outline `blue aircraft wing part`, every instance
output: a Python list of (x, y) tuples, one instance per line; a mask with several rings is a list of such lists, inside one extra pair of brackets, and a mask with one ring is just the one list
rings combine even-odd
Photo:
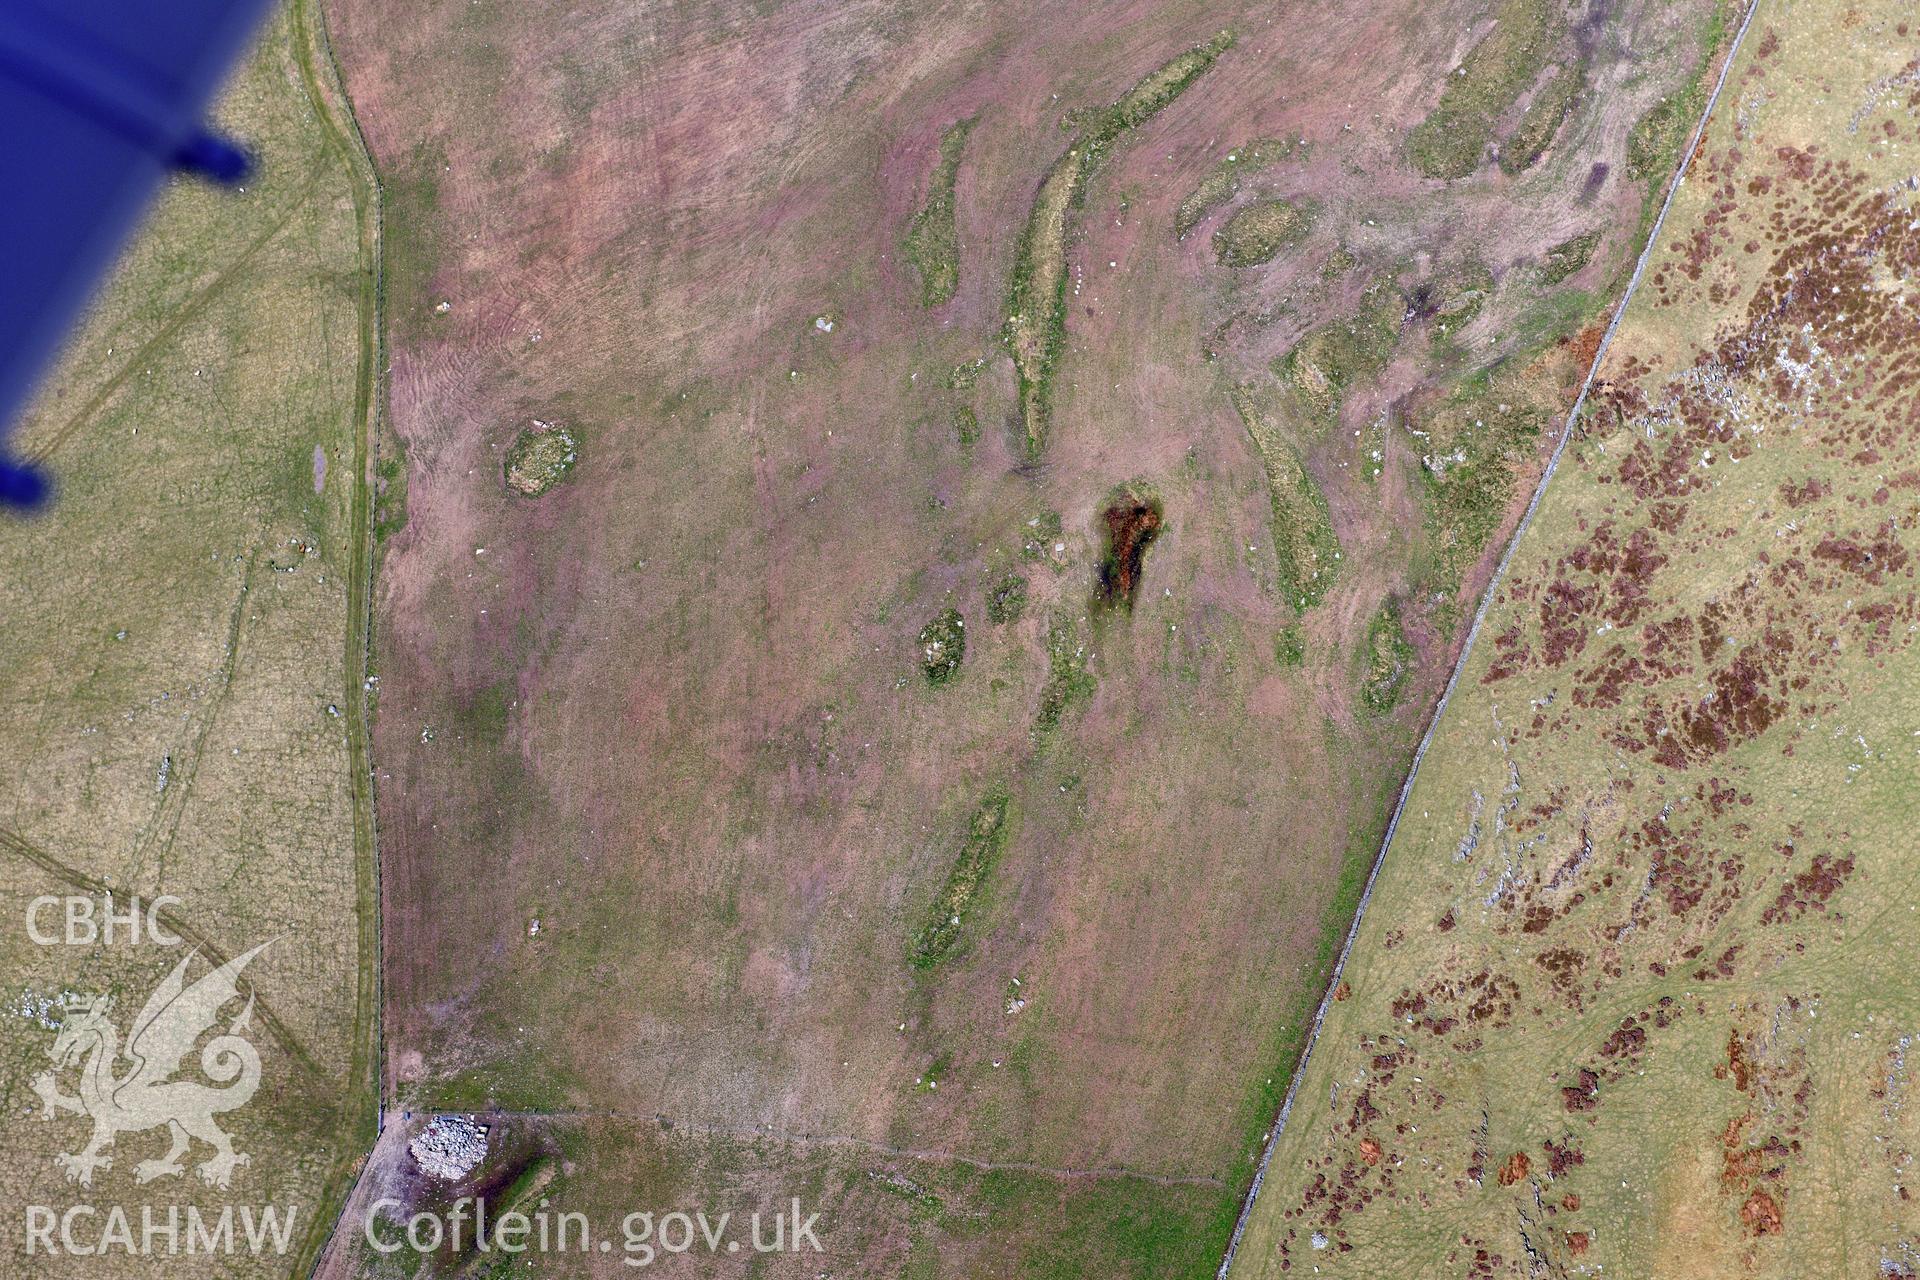
[(202, 123), (209, 104), (262, 18), (268, 0), (6, 0), (0, 6), (0, 365), (0, 503), (31, 505), (47, 493), (46, 476), (7, 452), (7, 435), (164, 179), (176, 169), (231, 183), (244, 176), (249, 162), (243, 149), (208, 132)]

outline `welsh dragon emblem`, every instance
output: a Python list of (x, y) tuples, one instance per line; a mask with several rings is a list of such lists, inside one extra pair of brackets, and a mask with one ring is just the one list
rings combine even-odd
[[(124, 1049), (110, 1016), (111, 999), (103, 995), (67, 1012), (49, 1054), (56, 1068), (36, 1076), (32, 1087), (44, 1104), (43, 1118), (52, 1119), (61, 1111), (87, 1116), (95, 1125), (90, 1139), (79, 1152), (54, 1157), (69, 1181), (90, 1186), (96, 1170), (112, 1167), (111, 1149), (117, 1135), (167, 1126), (172, 1144), (162, 1157), (140, 1161), (135, 1170), (139, 1184), (185, 1172), (181, 1160), (195, 1138), (214, 1149), (212, 1155), (197, 1166), (203, 1180), (214, 1187), (228, 1188), (234, 1169), (249, 1162), (214, 1121), (216, 1116), (243, 1106), (257, 1091), (262, 1074), (259, 1053), (244, 1035), (254, 1006), (252, 996), (225, 1030), (208, 1041), (199, 1054), (200, 1070), (219, 1087), (173, 1078), (201, 1035), (214, 1025), (223, 1006), (238, 998), (237, 978), (266, 943), (224, 963), (188, 986), (185, 974), (198, 951), (184, 957), (152, 993), (131, 1024)], [(62, 1093), (56, 1073), (78, 1067), (77, 1095)]]

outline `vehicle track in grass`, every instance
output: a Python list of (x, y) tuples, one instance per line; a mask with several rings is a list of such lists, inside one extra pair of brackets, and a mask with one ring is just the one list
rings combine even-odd
[(350, 1098), (363, 1099), (350, 1126), (298, 1254), (292, 1273), (312, 1275), (380, 1131), (384, 1097), (380, 1049), (381, 951), (378, 868), (369, 726), (368, 666), (371, 628), (373, 555), (371, 475), (376, 432), (382, 407), (382, 230), (379, 181), (348, 101), (318, 0), (293, 0), (290, 10), (296, 62), (313, 109), (326, 134), (328, 147), (348, 173), (358, 237), (357, 290), (358, 361), (353, 402), (347, 628), (342, 706), (346, 718), (359, 938), (354, 1026), (348, 1085)]
[(172, 342), (189, 322), (202, 313), (245, 273), (246, 269), (278, 236), (311, 199), (324, 172), (324, 165), (316, 163), (281, 215), (207, 284), (181, 304), (160, 328), (130, 355), (120, 368), (79, 408), (48, 435), (25, 452), (27, 460), (36, 465), (44, 463), (103, 409), (137, 369), (148, 367), (155, 354)]
[[(984, 1172), (1017, 1172), (1073, 1180), (1129, 1180), (1163, 1187), (1200, 1187), (1224, 1189), (1227, 1183), (1212, 1177), (1156, 1174), (1123, 1166), (1064, 1167), (1024, 1161), (995, 1161), (937, 1148), (902, 1147), (847, 1135), (806, 1133), (773, 1126), (748, 1127), (707, 1124), (659, 1114), (610, 1110), (490, 1110), (485, 1113), (489, 1119), (534, 1121), (605, 1120), (670, 1125), (675, 1132), (730, 1141), (770, 1140), (811, 1148), (837, 1148), (861, 1150), (877, 1155), (935, 1163), (963, 1165)], [(418, 1118), (470, 1116), (473, 1112), (448, 1109), (418, 1109), (395, 1113), (395, 1119), (403, 1122)]]
[[(72, 866), (9, 828), (0, 827), (0, 849), (45, 872), (50, 877), (85, 894), (128, 903), (135, 899), (130, 892)], [(267, 998), (252, 987), (250, 980), (243, 976), (238, 980), (253, 1000), (255, 1012), (276, 1042), (296, 1060), (304, 1074), (316, 1084), (326, 1079), (323, 1071), (308, 1049), (282, 1021)], [(175, 910), (162, 908), (154, 916), (170, 933), (177, 935), (216, 968), (234, 957)]]

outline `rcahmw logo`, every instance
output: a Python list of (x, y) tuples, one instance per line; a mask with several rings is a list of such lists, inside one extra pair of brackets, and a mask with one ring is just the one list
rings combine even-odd
[[(97, 1171), (113, 1166), (111, 1151), (119, 1134), (166, 1127), (171, 1144), (162, 1156), (138, 1162), (134, 1176), (140, 1184), (180, 1175), (194, 1139), (212, 1148), (212, 1154), (196, 1167), (207, 1185), (227, 1189), (236, 1169), (250, 1160), (236, 1149), (214, 1117), (243, 1106), (259, 1088), (262, 1062), (246, 1034), (254, 1003), (251, 995), (223, 1032), (209, 1040), (198, 1054), (199, 1069), (213, 1084), (174, 1078), (201, 1035), (215, 1026), (221, 1009), (239, 997), (237, 978), (267, 943), (224, 963), (189, 986), (185, 977), (198, 952), (187, 954), (158, 985), (128, 1026), (123, 1049), (110, 998), (101, 994), (65, 1011), (49, 1053), (55, 1069), (43, 1072), (31, 1082), (49, 1121), (65, 1111), (92, 1120), (92, 1134), (79, 1151), (54, 1156), (69, 1181), (90, 1187)], [(75, 1094), (62, 1090), (60, 1073), (76, 1071)]]
[[(69, 995), (63, 1000), (48, 1055), (53, 1065), (30, 1082), (49, 1122), (69, 1114), (91, 1122), (91, 1132), (77, 1150), (57, 1154), (53, 1161), (71, 1183), (92, 1187), (99, 1173), (112, 1168), (117, 1137), (164, 1128), (169, 1140), (166, 1150), (133, 1165), (133, 1180), (140, 1185), (182, 1176), (196, 1144), (211, 1151), (194, 1168), (206, 1185), (225, 1190), (248, 1161), (216, 1119), (248, 1103), (260, 1087), (261, 1056), (248, 1037), (255, 1000), (250, 993), (222, 1027), (222, 1011), (239, 1002), (242, 971), (270, 944), (262, 944), (188, 981), (200, 951), (190, 950), (153, 989), (136, 1015), (122, 1025), (108, 995)], [(129, 1256), (283, 1254), (290, 1248), (299, 1206), (75, 1205), (25, 1207), (25, 1250), (28, 1255)], [(100, 898), (51, 898), (35, 899), (27, 915), (29, 937), (41, 945), (151, 942), (172, 947), (181, 942), (159, 919), (166, 898), (116, 911), (111, 897)], [(198, 1045), (197, 1073), (183, 1066)]]

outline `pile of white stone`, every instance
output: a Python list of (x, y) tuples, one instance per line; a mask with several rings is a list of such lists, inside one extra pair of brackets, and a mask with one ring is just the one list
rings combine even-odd
[(441, 1115), (433, 1118), (424, 1129), (409, 1145), (410, 1152), (422, 1170), (430, 1177), (449, 1182), (461, 1179), (481, 1163), (487, 1152), (487, 1127), (469, 1116)]

